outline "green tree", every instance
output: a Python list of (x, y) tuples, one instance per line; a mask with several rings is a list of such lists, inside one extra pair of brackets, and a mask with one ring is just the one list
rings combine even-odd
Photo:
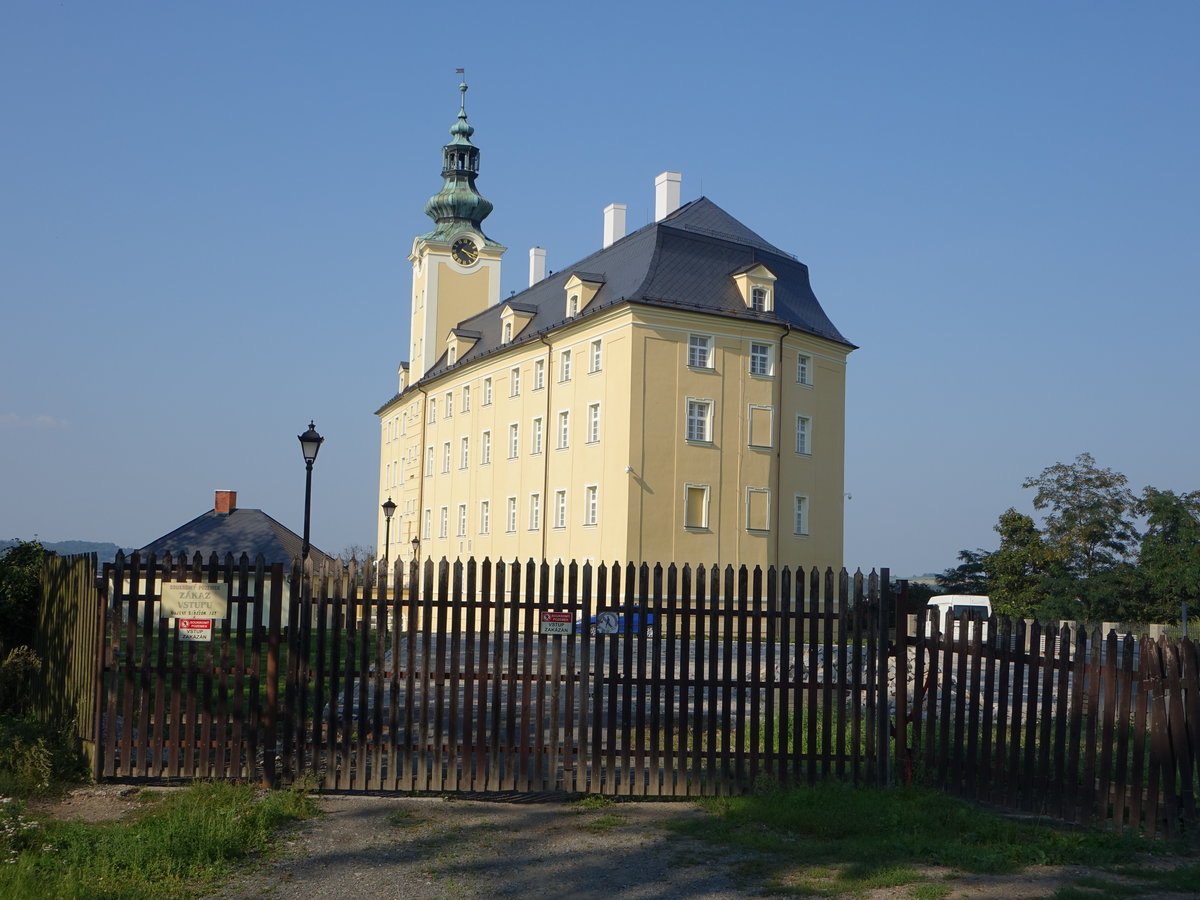
[(1138, 568), (1141, 577), (1144, 600), (1140, 618), (1155, 622), (1174, 622), (1179, 620), (1182, 604), (1186, 602), (1193, 611), (1200, 602), (1200, 491), (1179, 495), (1172, 491), (1147, 487), (1137, 502), (1137, 513), (1146, 517), (1146, 530), (1141, 539)]
[(0, 659), (6, 658), (10, 650), (23, 646), (34, 647), (40, 598), (40, 572), (43, 559), (50, 554), (39, 541), (20, 541), (0, 553)]
[(1062, 568), (1062, 557), (1060, 552), (1044, 540), (1031, 517), (1011, 508), (1001, 515), (995, 529), (1000, 534), (1000, 547), (983, 560), (983, 567), (988, 579), (988, 589), (994, 610), (999, 614), (1023, 618), (1035, 616), (1046, 599), (1047, 587), (1060, 575)]
[(935, 576), (935, 581), (940, 592), (947, 594), (988, 595), (989, 587), (985, 564), (990, 553), (980, 548), (974, 550), (961, 549), (956, 557), (960, 560), (960, 565), (947, 569)]
[(1049, 510), (1045, 517), (1045, 539), (1060, 550), (1070, 573), (1083, 580), (1114, 566), (1129, 556), (1138, 538), (1131, 516), (1136, 501), (1125, 476), (1110, 469), (1098, 468), (1093, 457), (1087, 452), (1078, 455), (1072, 464), (1058, 463), (1043, 470), (1039, 476), (1025, 479), (1022, 487), (1037, 489), (1033, 505), (1038, 511)]

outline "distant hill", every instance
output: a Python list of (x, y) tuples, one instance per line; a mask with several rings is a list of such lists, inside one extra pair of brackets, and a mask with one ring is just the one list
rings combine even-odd
[[(100, 563), (112, 561), (119, 550), (124, 549), (127, 554), (136, 548), (120, 548), (117, 544), (106, 542), (72, 541), (61, 541), (59, 542), (42, 542), (45, 548), (62, 556), (89, 553), (95, 553)], [(0, 539), (0, 553), (22, 541), (13, 539)]]

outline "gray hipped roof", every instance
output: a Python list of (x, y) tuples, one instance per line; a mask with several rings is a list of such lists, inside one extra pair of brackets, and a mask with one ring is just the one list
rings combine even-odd
[[(277, 562), (289, 565), (301, 556), (303, 538), (258, 509), (238, 509), (224, 515), (210, 510), (140, 549), (140, 553), (152, 552), (160, 556), (169, 552), (175, 557), (182, 553), (190, 557), (198, 552), (206, 559), (214, 552), (222, 559), (230, 552), (238, 559), (244, 551), (252, 562), (261, 554), (268, 564)], [(310, 545), (310, 558), (319, 563), (330, 559), (325, 553)]]
[[(551, 275), (526, 290), (458, 324), (482, 337), (450, 367), (444, 354), (417, 384), (501, 349), (501, 314), (507, 305), (535, 314), (509, 347), (518, 345), (566, 324), (565, 284), (573, 275), (601, 285), (591, 302), (571, 322), (621, 303), (629, 302), (782, 324), (854, 348), (828, 318), (812, 290), (806, 265), (769, 243), (711, 201), (703, 197), (684, 205), (662, 220), (645, 226), (582, 260)], [(732, 276), (762, 263), (775, 275), (773, 311), (758, 312), (748, 309)]]

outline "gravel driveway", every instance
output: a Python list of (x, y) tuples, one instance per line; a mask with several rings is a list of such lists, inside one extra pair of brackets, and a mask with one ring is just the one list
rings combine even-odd
[(311, 900), (351, 897), (363, 900), (424, 900), (430, 898), (528, 897), (613, 898), (696, 898), (712, 900), (763, 896), (738, 890), (728, 868), (734, 860), (715, 860), (710, 846), (673, 836), (665, 829), (668, 822), (704, 814), (689, 803), (629, 802), (588, 809), (557, 799), (530, 799), (526, 794), (506, 802), (489, 795), (489, 801), (422, 797), (323, 796), (317, 800), (324, 816), (303, 823), (287, 842), (283, 856), (243, 875), (210, 898), (217, 900), (256, 898)]

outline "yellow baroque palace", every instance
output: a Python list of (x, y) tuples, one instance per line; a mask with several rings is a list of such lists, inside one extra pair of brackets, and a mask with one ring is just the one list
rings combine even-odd
[(459, 117), (443, 150), (443, 187), (425, 206), (436, 227), (413, 241), (412, 329), (409, 362), (400, 364), (398, 393), (376, 411), (381, 424), (379, 502), (397, 504), (389, 524), (380, 511), (377, 543), (391, 560), (419, 557), (759, 564), (843, 566), (845, 366), (853, 347), (829, 320), (811, 289), (806, 265), (769, 243), (706, 198), (679, 205), (679, 174), (663, 173), (656, 181), (656, 222), (625, 235), (623, 205), (606, 208), (603, 249), (546, 277), (543, 251), (530, 251), (530, 288), (501, 302), (499, 273), (505, 248), (485, 235), (481, 224), (493, 206), (475, 190), (480, 158), (465, 111), (465, 83)]

